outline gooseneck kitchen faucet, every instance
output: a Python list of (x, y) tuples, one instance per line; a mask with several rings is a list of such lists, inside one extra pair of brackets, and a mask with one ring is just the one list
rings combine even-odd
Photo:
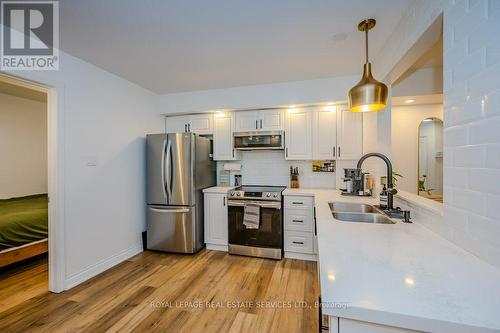
[(394, 210), (393, 203), (393, 195), (397, 193), (397, 189), (393, 188), (392, 173), (392, 164), (387, 156), (379, 153), (368, 153), (361, 157), (357, 164), (357, 168), (360, 169), (362, 168), (362, 165), (365, 160), (370, 157), (378, 157), (382, 159), (385, 163), (387, 168), (387, 210), (390, 211)]

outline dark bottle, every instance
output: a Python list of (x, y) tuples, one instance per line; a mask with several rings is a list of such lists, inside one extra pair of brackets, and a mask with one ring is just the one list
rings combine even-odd
[(387, 209), (388, 202), (388, 198), (387, 191), (385, 184), (384, 183), (383, 188), (379, 196), (379, 204), (380, 208), (385, 209)]

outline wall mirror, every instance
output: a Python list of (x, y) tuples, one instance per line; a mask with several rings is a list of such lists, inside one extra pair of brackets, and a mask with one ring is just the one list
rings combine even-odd
[(419, 195), (439, 202), (443, 202), (443, 122), (439, 118), (431, 117), (423, 120), (420, 124), (418, 132), (418, 178), (417, 189)]

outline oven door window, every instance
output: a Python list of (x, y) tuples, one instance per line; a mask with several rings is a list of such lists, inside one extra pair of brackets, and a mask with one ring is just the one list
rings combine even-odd
[(274, 248), (282, 248), (282, 243), (283, 243), (281, 210), (276, 208), (260, 207), (260, 224), (258, 229), (247, 229), (243, 222), (244, 210), (244, 206), (228, 206), (229, 243), (237, 245), (252, 246)]

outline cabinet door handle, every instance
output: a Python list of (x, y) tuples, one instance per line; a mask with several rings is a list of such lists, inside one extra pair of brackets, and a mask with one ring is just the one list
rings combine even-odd
[(291, 202), (295, 205), (296, 204), (297, 205), (301, 205), (304, 203), (302, 202)]
[(292, 220), (292, 222), (301, 223), (305, 222), (302, 220)]
[(256, 124), (255, 128), (258, 129), (258, 120), (256, 120)]
[(336, 148), (334, 145), (333, 150), (333, 157), (337, 156), (336, 155)]
[(226, 206), (226, 197), (223, 197), (223, 206)]
[(316, 209), (314, 206), (313, 210), (314, 226), (314, 235), (317, 235), (317, 226), (316, 213)]
[(187, 131), (187, 124), (184, 125), (185, 131), (186, 133)]
[(297, 241), (294, 241), (291, 243), (296, 244), (302, 245), (305, 243)]
[(235, 153), (233, 148), (232, 150), (232, 155), (233, 159), (235, 157)]
[(260, 123), (260, 129), (262, 129), (262, 124), (263, 122), (261, 118)]
[(341, 155), (340, 150), (340, 145), (338, 148), (338, 157), (342, 156)]
[(288, 157), (288, 146), (286, 149), (286, 157)]

